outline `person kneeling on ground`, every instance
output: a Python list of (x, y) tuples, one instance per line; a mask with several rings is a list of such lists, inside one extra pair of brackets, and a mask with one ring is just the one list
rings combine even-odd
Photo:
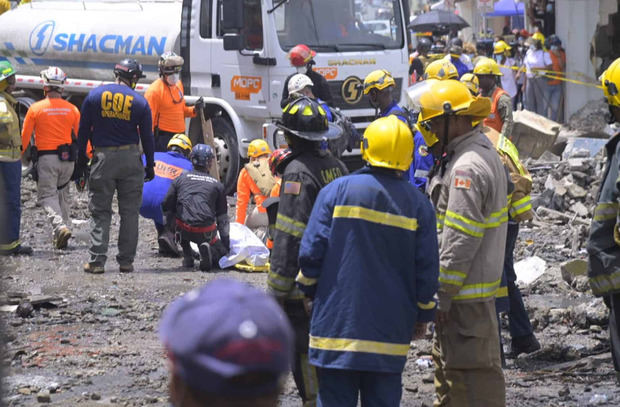
[(294, 338), (291, 326), (275, 300), (259, 290), (243, 283), (228, 279), (221, 279), (210, 283), (199, 290), (191, 291), (168, 306), (163, 316), (159, 330), (168, 358), (170, 374), (169, 394), (171, 406), (195, 407), (199, 406), (274, 407), (278, 405), (278, 397), (292, 361)]
[(192, 165), (188, 157), (192, 149), (192, 144), (189, 138), (185, 134), (179, 133), (172, 137), (167, 146), (168, 150), (166, 153), (156, 152), (154, 156), (155, 162), (155, 178), (143, 187), (142, 202), (140, 213), (143, 217), (153, 220), (157, 231), (159, 251), (159, 254), (169, 257), (179, 257), (179, 252), (174, 237), (174, 225), (164, 225), (164, 220), (161, 205), (174, 179), (178, 178), (184, 171), (192, 171)]
[(183, 267), (194, 268), (193, 252), (190, 246), (190, 241), (199, 245), (200, 259), (200, 270), (208, 271), (217, 264), (220, 258), (228, 253), (230, 245), (229, 226), (226, 197), (224, 190), (224, 185), (209, 175), (208, 171), (215, 156), (211, 147), (204, 144), (199, 144), (193, 147), (190, 158), (195, 170), (185, 172), (174, 180), (162, 204), (162, 208), (167, 217), (167, 224), (176, 224), (177, 240), (179, 240), (183, 251)]

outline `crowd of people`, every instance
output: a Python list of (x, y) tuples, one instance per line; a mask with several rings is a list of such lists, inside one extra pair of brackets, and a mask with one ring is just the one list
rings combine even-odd
[[(520, 223), (532, 218), (531, 179), (511, 139), (513, 110), (518, 100), (518, 69), (513, 82), (503, 83), (513, 72), (514, 46), (498, 38), (486, 54), (465, 56), (470, 46), (455, 38), (449, 41), (445, 57), (431, 59), (432, 42), (422, 39), (411, 63), (414, 85), (407, 90), (407, 107), (399, 106), (395, 80), (388, 70), (378, 69), (365, 76), (362, 92), (376, 111), (376, 118), (364, 131), (359, 144), (365, 167), (351, 174), (331, 149), (344, 132), (334, 121), (328, 89), (312, 69), (314, 51), (301, 44), (290, 51), (291, 64), (299, 69), (287, 79), (281, 119), (276, 123), (288, 147), (273, 150), (260, 138), (248, 146), (248, 160), (238, 177), (235, 221), (255, 229), (265, 228), (264, 239), (271, 251), (267, 283), (269, 296), (233, 281), (217, 281), (174, 302), (165, 312), (160, 331), (171, 365), (171, 401), (176, 405), (218, 405), (233, 397), (242, 405), (275, 405), (282, 376), (291, 368), (303, 406), (356, 406), (360, 395), (363, 405), (398, 406), (402, 395), (401, 378), (411, 341), (429, 334), (428, 323), (434, 322), (433, 360), (435, 365), (436, 406), (505, 406), (504, 359), (540, 349), (515, 280), (513, 254)], [(193, 269), (196, 257), (203, 272), (218, 267), (218, 260), (230, 251), (230, 221), (224, 186), (209, 172), (216, 155), (212, 146), (192, 143), (185, 133), (183, 118), (202, 114), (203, 101), (187, 107), (178, 74), (184, 61), (172, 52), (160, 56), (159, 77), (142, 96), (133, 90), (144, 73), (137, 60), (124, 59), (114, 67), (115, 82), (91, 90), (80, 110), (61, 98), (66, 76), (59, 66), (42, 71), (45, 98), (30, 107), (21, 132), (10, 90), (15, 82), (15, 69), (6, 61), (0, 62), (0, 168), (4, 185), (3, 206), (7, 227), (1, 237), (0, 250), (5, 255), (32, 254), (32, 249), (19, 241), (21, 156), (31, 141), (36, 151), (37, 192), (52, 226), (52, 245), (66, 250), (71, 234), (66, 195), (71, 180), (88, 180), (91, 221), (89, 258), (83, 268), (85, 273), (103, 274), (107, 260), (113, 196), (117, 195), (120, 220), (117, 261), (120, 272), (132, 272), (137, 247), (139, 214), (154, 221), (161, 255), (182, 256), (182, 267)], [(607, 171), (588, 244), (594, 293), (605, 297), (611, 310), (611, 340), (615, 369), (620, 372), (620, 335), (617, 329), (619, 270), (603, 265), (620, 260), (617, 250), (617, 171)], [(555, 92), (541, 75), (555, 62), (535, 33), (524, 58), (525, 107), (538, 106), (537, 91)], [(620, 122), (620, 59), (603, 74), (603, 87), (615, 120)], [(503, 355), (497, 313), (507, 311), (512, 339), (510, 355)], [(618, 168), (618, 135), (608, 144), (610, 168)]]

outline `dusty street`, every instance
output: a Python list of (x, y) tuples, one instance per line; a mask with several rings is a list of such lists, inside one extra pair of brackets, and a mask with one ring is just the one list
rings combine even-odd
[[(57, 406), (152, 405), (167, 405), (166, 391), (167, 381), (165, 360), (157, 334), (158, 321), (165, 306), (175, 297), (214, 278), (225, 277), (239, 279), (260, 287), (265, 287), (266, 274), (223, 271), (208, 273), (180, 271), (180, 259), (158, 258), (154, 227), (147, 220), (141, 219), (141, 235), (135, 273), (126, 275), (119, 274), (114, 261), (116, 232), (105, 274), (100, 276), (84, 274), (80, 268), (87, 258), (88, 229), (86, 203), (87, 195), (73, 192), (72, 218), (77, 220), (68, 252), (51, 250), (49, 227), (42, 209), (35, 206), (36, 196), (32, 180), (24, 180), (22, 198), (24, 209), (21, 237), (36, 249), (33, 257), (3, 259), (1, 315), (5, 323), (4, 340), (6, 347), (3, 357), (7, 376), (4, 381), (5, 401), (10, 406), (37, 405), (44, 401)], [(508, 361), (506, 373), (508, 406), (557, 406), (620, 405), (620, 389), (615, 385), (609, 352), (606, 312), (578, 278), (570, 286), (562, 276), (559, 265), (570, 257), (573, 228), (560, 221), (540, 221), (521, 228), (516, 260), (536, 255), (548, 262), (545, 273), (524, 290), (525, 300), (543, 349), (537, 353)], [(433, 398), (432, 368), (429, 364), (430, 340), (422, 340), (412, 346), (404, 375), (403, 406), (431, 406)], [(283, 406), (301, 405), (290, 377), (280, 400)], [(11, 306), (28, 300), (34, 302), (34, 311), (23, 319)], [(509, 334), (504, 328), (505, 347), (509, 348)], [(582, 248), (577, 248), (577, 257), (583, 257)], [(113, 220), (116, 231), (119, 222), (116, 216)], [(31, 310), (19, 308), (24, 316)]]

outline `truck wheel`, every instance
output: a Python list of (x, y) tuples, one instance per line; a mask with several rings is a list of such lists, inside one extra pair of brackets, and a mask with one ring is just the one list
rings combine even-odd
[(220, 115), (211, 119), (215, 137), (216, 151), (219, 167), (220, 179), (224, 186), (227, 194), (232, 194), (236, 191), (237, 179), (239, 171), (240, 162), (240, 158), (236, 132), (230, 122)]

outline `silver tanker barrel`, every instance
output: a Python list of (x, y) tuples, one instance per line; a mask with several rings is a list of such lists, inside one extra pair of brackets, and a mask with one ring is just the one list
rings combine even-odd
[(40, 71), (51, 65), (60, 66), (70, 77), (102, 82), (112, 80), (112, 70), (115, 63), (126, 57), (134, 58), (144, 65), (146, 77), (144, 84), (157, 79), (157, 57), (165, 51), (179, 51), (179, 39), (181, 15), (181, 0), (138, 1), (57, 1), (53, 0), (39, 1), (34, 0), (26, 4), (0, 15), (0, 60), (7, 59), (13, 64), (19, 75), (39, 76)]

